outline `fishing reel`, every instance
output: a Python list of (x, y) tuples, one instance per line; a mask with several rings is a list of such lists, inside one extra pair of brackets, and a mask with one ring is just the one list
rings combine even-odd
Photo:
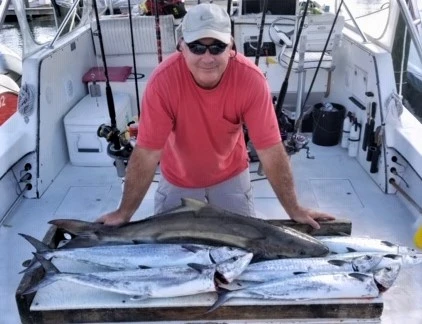
[(288, 117), (285, 113), (281, 112), (280, 116), (278, 118), (279, 128), (281, 131), (281, 135), (286, 151), (289, 156), (297, 153), (303, 149), (307, 150), (306, 151), (307, 159), (314, 159), (314, 157), (309, 154), (310, 149), (308, 145), (309, 141), (308, 137), (295, 130), (296, 127), (291, 123)]
[(108, 143), (107, 149), (107, 153), (110, 157), (114, 159), (114, 164), (117, 170), (118, 176), (123, 178), (125, 176), (125, 172), (128, 161), (133, 150), (133, 147), (129, 140), (125, 139), (124, 133), (122, 133), (115, 127), (104, 124), (101, 124), (97, 131), (97, 136), (101, 138), (105, 138)]

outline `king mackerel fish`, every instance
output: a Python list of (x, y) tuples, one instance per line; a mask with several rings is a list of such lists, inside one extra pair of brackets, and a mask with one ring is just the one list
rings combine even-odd
[(106, 226), (102, 224), (86, 222), (78, 220), (59, 219), (48, 222), (75, 236), (71, 241), (77, 240), (93, 242), (97, 244), (105, 244), (110, 241), (117, 244), (126, 243), (181, 243), (204, 244), (239, 247), (253, 253), (255, 258), (266, 259), (273, 259), (289, 257), (314, 257), (325, 256), (330, 251), (323, 243), (311, 236), (288, 227), (271, 225), (263, 220), (233, 213), (193, 199), (182, 199), (182, 205), (168, 212), (152, 216), (143, 220), (128, 223), (121, 226)]

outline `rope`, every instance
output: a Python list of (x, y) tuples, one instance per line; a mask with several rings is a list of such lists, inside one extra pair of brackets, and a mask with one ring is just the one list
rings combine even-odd
[(23, 116), (26, 123), (30, 122), (29, 121), (29, 117), (33, 112), (34, 108), (35, 88), (34, 86), (25, 83), (21, 87), (18, 98), (18, 109), (19, 113)]

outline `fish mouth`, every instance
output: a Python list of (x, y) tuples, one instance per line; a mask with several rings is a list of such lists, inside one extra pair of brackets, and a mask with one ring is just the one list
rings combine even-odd
[(214, 277), (214, 282), (217, 288), (219, 284), (219, 283), (224, 284), (229, 284), (228, 280), (220, 273), (217, 271), (216, 270)]

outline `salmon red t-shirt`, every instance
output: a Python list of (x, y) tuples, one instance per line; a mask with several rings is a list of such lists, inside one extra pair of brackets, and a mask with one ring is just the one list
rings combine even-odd
[(209, 90), (199, 87), (194, 80), (181, 53), (174, 53), (157, 67), (149, 80), (142, 100), (137, 145), (144, 148), (156, 150), (163, 149), (160, 162), (161, 172), (168, 181), (177, 186), (191, 188), (207, 187), (224, 181), (240, 173), (248, 167), (248, 157), (243, 134), (243, 123), (247, 127), (249, 136), (256, 149), (265, 149), (281, 141), (280, 134), (268, 84), (261, 71), (248, 59), (239, 53), (231, 59), (218, 86)]

